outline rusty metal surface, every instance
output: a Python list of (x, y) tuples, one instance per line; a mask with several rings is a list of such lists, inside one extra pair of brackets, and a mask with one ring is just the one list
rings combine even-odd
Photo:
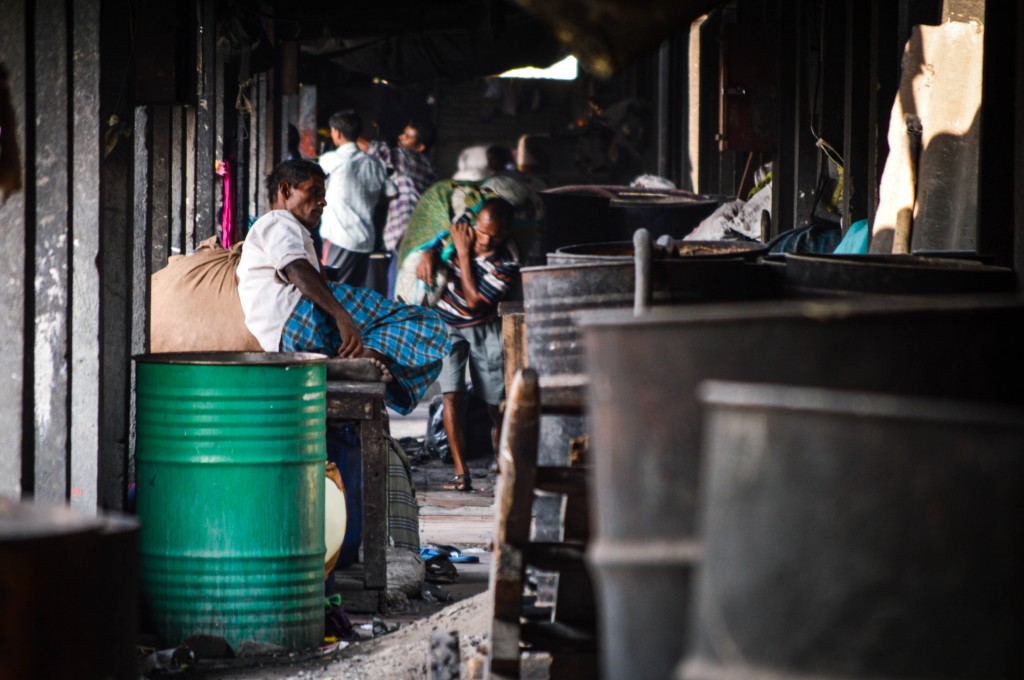
[[(702, 417), (695, 387), (705, 379), (762, 381), (1018, 402), (1024, 400), (1017, 376), (1024, 374), (1024, 301), (1012, 296), (963, 296), (942, 298), (857, 300), (836, 302), (784, 302), (656, 308), (640, 319), (627, 312), (595, 312), (582, 319), (589, 382), (587, 397), (593, 466), (592, 507), (598, 544), (624, 542), (632, 544), (682, 544), (695, 538)], [(623, 602), (622, 609), (601, 611), (607, 664), (614, 670), (608, 677), (624, 677), (641, 662), (653, 677), (665, 677), (682, 655), (690, 572), (685, 564), (668, 565), (657, 580), (638, 567), (630, 580), (620, 578), (595, 563), (602, 602)], [(674, 645), (660, 645), (648, 632), (664, 627), (680, 631)], [(615, 594), (619, 588), (631, 588), (635, 596), (623, 599)]]
[[(527, 316), (527, 343), (529, 364), (543, 375), (559, 373), (583, 373), (581, 338), (576, 318), (579, 311), (610, 308), (631, 308), (633, 304), (635, 277), (633, 263), (620, 263), (532, 267), (523, 269), (524, 309)], [(653, 305), (662, 305), (770, 298), (780, 295), (774, 279), (765, 268), (738, 260), (687, 260), (656, 261), (652, 267)]]
[(1024, 568), (1024, 553), (1016, 549), (1024, 507), (1024, 407), (813, 388), (713, 382), (701, 389), (706, 409), (704, 447), (706, 462), (702, 508), (703, 564), (696, 608), (693, 662), (683, 675), (689, 680), (752, 676), (736, 667), (771, 670), (774, 677), (899, 678), (1022, 677), (1024, 633), (1018, 617), (1024, 603), (1018, 577)]
[(973, 260), (905, 255), (805, 255), (787, 253), (785, 257), (785, 273), (788, 285), (797, 289), (862, 293), (909, 294), (935, 294), (1009, 292), (1016, 290), (1016, 276), (1012, 269), (984, 264)]
[(637, 229), (646, 227), (655, 238), (667, 233), (676, 238), (681, 238), (691, 232), (703, 219), (717, 208), (720, 202), (717, 198), (679, 190), (662, 191), (613, 185), (583, 185), (554, 188), (540, 193), (546, 213), (542, 225), (542, 252), (552, 252), (560, 247), (574, 244), (595, 243), (630, 239)]
[[(681, 241), (674, 241), (669, 254), (662, 250), (655, 253), (659, 260), (669, 257), (693, 257), (701, 259), (743, 258), (752, 261), (762, 254), (767, 253), (767, 248), (761, 243), (734, 241)], [(633, 242), (623, 241), (601, 243), (577, 244), (562, 247), (547, 255), (547, 265), (566, 265), (594, 263), (632, 262), (634, 257)]]

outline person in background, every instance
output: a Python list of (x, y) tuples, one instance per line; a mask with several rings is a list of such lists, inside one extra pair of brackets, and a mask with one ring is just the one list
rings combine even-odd
[(324, 212), (319, 232), (324, 241), (322, 263), (333, 270), (332, 277), (338, 282), (364, 286), (368, 272), (369, 256), (373, 249), (376, 236), (373, 219), (374, 208), (383, 192), (392, 193), (386, 167), (382, 160), (360, 151), (356, 143), (362, 128), (361, 116), (351, 110), (343, 110), (332, 115), (329, 121), (331, 136), (337, 149), (322, 154), (319, 159), (320, 166), (327, 175), (327, 208)]
[(424, 191), (436, 181), (436, 174), (428, 155), (436, 137), (436, 127), (429, 121), (412, 120), (398, 137), (397, 147), (392, 148), (380, 142), (368, 144), (367, 153), (381, 158), (389, 170), (392, 186), (383, 236), (384, 247), (391, 255), (388, 277), (388, 297), (393, 297), (395, 278), (398, 266), (397, 253), (411, 216)]
[(387, 382), (385, 403), (400, 414), (410, 413), (440, 371), (449, 347), (445, 325), (438, 313), (430, 309), (392, 302), (373, 291), (325, 280), (314, 251), (311, 233), (315, 230), (327, 203), (322, 167), (311, 161), (295, 160), (278, 163), (265, 181), (271, 210), (255, 221), (246, 238), (237, 270), (238, 293), (247, 326), (264, 351), (315, 352), (330, 356), (370, 358), (382, 371)]
[(516, 173), (516, 165), (513, 153), (508, 147), (498, 144), (489, 146), (486, 150), (487, 165), (490, 175), (507, 175)]
[[(472, 480), (464, 459), (464, 439), (463, 432), (467, 387), (465, 379), (467, 360), (475, 394), (486, 402), (492, 419), (492, 441), (497, 452), (500, 421), (498, 406), (504, 397), (504, 359), (500, 318), (497, 314), (497, 305), (506, 295), (518, 276), (520, 264), (518, 249), (509, 235), (515, 210), (505, 199), (493, 198), (485, 201), (479, 212), (475, 228), (460, 220), (450, 225), (450, 231), (456, 250), (446, 265), (451, 269), (448, 285), (436, 308), (447, 325), (450, 344), (439, 380), (444, 400), (443, 420), (454, 462), (454, 477), (442, 486), (447, 490), (472, 491)], [(437, 269), (442, 266), (441, 243), (424, 252), (416, 276), (432, 286)]]

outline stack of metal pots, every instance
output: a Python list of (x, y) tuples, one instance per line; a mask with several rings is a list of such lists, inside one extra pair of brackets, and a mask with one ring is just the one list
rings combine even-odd
[[(1024, 565), (1013, 547), (1020, 523), (1022, 467), (1014, 453), (1024, 451), (1021, 376), (1024, 304), (1018, 297), (978, 296), (879, 297), (657, 308), (640, 317), (622, 311), (590, 313), (583, 321), (593, 476), (591, 503), (596, 532), (589, 553), (598, 588), (604, 670), (607, 678), (680, 676), (690, 679), (752, 677), (1012, 677), (1020, 674), (1020, 627), (1011, 620), (1021, 601), (1014, 577)], [(708, 379), (796, 385), (802, 389), (716, 387), (707, 392), (713, 419), (707, 427), (698, 387)], [(841, 413), (842, 427), (828, 420)]]

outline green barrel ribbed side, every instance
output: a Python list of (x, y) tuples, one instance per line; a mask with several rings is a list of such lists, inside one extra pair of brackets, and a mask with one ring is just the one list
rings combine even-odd
[(323, 642), (324, 495), (326, 367), (320, 355), (272, 354), (149, 355), (137, 358), (136, 459), (137, 511), (142, 524), (140, 539), (142, 583), (146, 610), (164, 645), (176, 645), (196, 633), (221, 636), (234, 647), (246, 639), (293, 648), (308, 648)]

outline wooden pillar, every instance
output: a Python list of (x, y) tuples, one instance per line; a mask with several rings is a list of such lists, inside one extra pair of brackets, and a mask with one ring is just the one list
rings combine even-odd
[(170, 207), (169, 236), (169, 248), (168, 257), (186, 252), (184, 231), (185, 205), (185, 148), (184, 144), (185, 134), (185, 106), (176, 105), (171, 108), (169, 151), (169, 203)]
[(33, 390), (34, 496), (38, 501), (63, 502), (68, 498), (68, 373), (66, 359), (69, 350), (67, 320), (68, 316), (69, 212), (67, 155), (73, 132), (69, 128), (67, 25), (66, 6), (64, 0), (40, 0), (34, 4), (34, 89), (33, 134), (34, 171), (28, 179), (35, 185), (34, 204), (28, 207), (34, 214), (34, 239), (27, 251), (35, 253), (32, 290), (46, 293), (36, 296), (31, 320), (34, 326)]
[(151, 250), (147, 264), (151, 273), (160, 270), (167, 264), (170, 244), (171, 213), (173, 209), (171, 185), (172, 123), (171, 106), (162, 104), (150, 107), (150, 147), (149, 151), (151, 194), (148, 218), (151, 230)]
[[(151, 150), (153, 106), (138, 106), (135, 110), (133, 130), (134, 148), (134, 204), (131, 240), (130, 267), (130, 288), (131, 292), (129, 306), (131, 335), (130, 342), (130, 355), (142, 354), (148, 352), (149, 342), (148, 332), (150, 275), (149, 263), (152, 246), (151, 218), (153, 197), (152, 184)], [(136, 391), (135, 365), (131, 370), (130, 406), (132, 415), (129, 445), (131, 452), (128, 469), (129, 478), (134, 478)]]
[(798, 148), (800, 117), (798, 111), (805, 108), (805, 103), (799, 96), (801, 35), (799, 10), (788, 2), (777, 2), (779, 68), (778, 113), (778, 149), (773, 167), (772, 236), (793, 226), (796, 218), (798, 183)]
[(863, 43), (863, 36), (871, 34), (871, 11), (865, 12), (861, 2), (857, 0), (846, 0), (844, 89), (843, 94), (844, 106), (843, 155), (845, 162), (845, 181), (843, 205), (843, 224), (846, 229), (855, 221), (873, 216), (873, 206), (869, 209), (869, 199), (872, 194), (868, 188), (869, 166), (872, 156), (869, 151), (873, 142), (873, 137), (869, 123), (869, 103), (872, 97), (870, 85), (875, 80), (869, 70), (869, 60), (865, 58), (871, 47)]
[[(100, 385), (101, 412), (99, 442), (100, 472), (100, 506), (111, 509), (123, 509), (129, 472), (129, 456), (131, 361), (131, 257), (134, 235), (132, 231), (133, 199), (133, 136), (117, 134), (114, 145), (104, 149), (104, 157), (99, 166), (99, 181), (101, 196), (100, 262), (101, 274), (101, 323), (102, 346)], [(101, 4), (100, 69), (101, 119), (105, 127), (112, 116), (116, 116), (125, 130), (131, 130), (134, 121), (133, 94), (131, 80), (132, 49), (129, 41), (124, 38), (132, 32), (130, 0), (103, 0)]]
[[(1024, 270), (1024, 190), (1016, 178), (1024, 175), (1024, 116), (1016, 116), (1013, 125), (1014, 141), (1014, 161), (1013, 168), (1015, 189), (1013, 195), (1014, 206), (1013, 221), (1013, 264), (1018, 280), (1018, 291), (1024, 290), (1023, 274)], [(1024, 110), (1024, 12), (1018, 11), (1014, 23), (1016, 34), (1013, 56), (1015, 65), (1014, 86), (1017, 110)]]
[(74, 101), (71, 107), (72, 151), (71, 177), (73, 202), (71, 216), (72, 279), (71, 292), (71, 359), (70, 480), (72, 505), (91, 510), (96, 509), (100, 502), (100, 382), (101, 348), (100, 189), (97, 179), (100, 175), (101, 124), (100, 111), (100, 0), (76, 0), (73, 4), (71, 45), (73, 50), (72, 75)]
[(184, 147), (183, 162), (184, 205), (183, 210), (183, 255), (194, 250), (198, 242), (196, 238), (197, 198), (198, 189), (197, 184), (197, 106), (186, 106), (183, 110), (183, 143)]
[(216, 88), (216, 20), (214, 0), (197, 0), (198, 20), (197, 59), (197, 103), (195, 109), (195, 159), (193, 180), (195, 188), (195, 218), (193, 238), (196, 243), (212, 236), (215, 232), (217, 202), (215, 197), (214, 164), (220, 153), (217, 138), (218, 103), (222, 100), (222, 94)]
[[(1020, 3), (1001, 3), (990, 0), (985, 6), (984, 55), (1001, 55), (983, 60), (981, 123), (981, 145), (979, 150), (977, 252), (994, 256), (996, 265), (1014, 266), (1014, 193), (1019, 186), (1014, 169), (1015, 152), (1013, 142), (1019, 114), (1017, 107), (1018, 95), (1015, 86), (1016, 51), (1019, 47), (1017, 20)], [(947, 2), (947, 11), (970, 12), (975, 2)]]
[[(0, 355), (0, 375), (4, 375), (5, 387), (0, 392), (0, 494), (19, 499), (23, 490), (23, 469), (28, 462), (24, 454), (24, 446), (29, 441), (24, 420), (26, 334), (25, 329), (26, 294), (33, 290), (26, 274), (27, 192), (24, 188), (5, 197), (0, 195), (0, 266), (4, 274), (4, 284), (0, 289), (0, 333), (4, 339), (4, 347)], [(28, 124), (28, 112), (26, 106), (26, 87), (32, 81), (28, 70), (26, 5), (23, 0), (4, 2), (3, 16), (0, 22), (0, 66), (6, 73), (6, 85), (16, 121), (16, 129), (4, 131), (5, 137), (16, 140), (20, 153), (20, 171), (23, 185), (31, 181), (26, 172), (28, 154), (26, 129)]]

